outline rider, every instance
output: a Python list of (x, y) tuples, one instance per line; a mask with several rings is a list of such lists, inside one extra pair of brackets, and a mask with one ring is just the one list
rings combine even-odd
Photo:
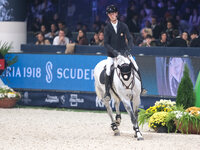
[[(109, 21), (104, 30), (104, 45), (107, 50), (107, 57), (106, 68), (105, 87), (105, 94), (104, 98), (108, 100), (111, 98), (109, 90), (110, 90), (110, 84), (111, 66), (112, 66), (114, 62), (114, 58), (118, 56), (120, 53), (128, 56), (133, 64), (140, 77), (140, 74), (138, 70), (138, 67), (135, 61), (129, 52), (133, 46), (133, 39), (126, 24), (122, 22), (117, 19), (118, 15), (118, 8), (113, 5), (108, 5), (106, 9), (106, 14), (108, 15), (109, 19)], [(128, 40), (128, 45), (127, 43)]]

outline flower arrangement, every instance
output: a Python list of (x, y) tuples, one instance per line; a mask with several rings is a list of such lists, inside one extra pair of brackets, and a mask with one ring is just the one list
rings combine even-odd
[(166, 119), (168, 115), (168, 113), (166, 112), (158, 112), (156, 113), (155, 113), (150, 117), (149, 122), (149, 127), (153, 128), (153, 129), (157, 130), (158, 127), (166, 127), (167, 120)]
[[(191, 107), (185, 110), (179, 110), (173, 111), (168, 114), (167, 121), (168, 122), (172, 121), (175, 122), (176, 126), (176, 132), (179, 131), (183, 133), (187, 133), (200, 134), (200, 108), (195, 107)], [(168, 128), (172, 128), (169, 124), (168, 127)]]
[(8, 98), (12, 100), (13, 99), (19, 99), (21, 97), (20, 93), (16, 92), (11, 88), (7, 86), (1, 86), (0, 89), (0, 100), (3, 100), (4, 98)]
[(156, 101), (155, 105), (151, 107), (146, 110), (142, 109), (140, 109), (139, 116), (139, 125), (143, 125), (147, 122), (149, 122), (150, 117), (156, 113), (159, 112), (170, 112), (174, 110), (175, 108), (176, 102), (174, 102), (170, 100), (161, 99), (160, 101)]
[(196, 115), (196, 116), (200, 115), (200, 108), (196, 107), (190, 107), (186, 109), (186, 112), (193, 114), (191, 115)]

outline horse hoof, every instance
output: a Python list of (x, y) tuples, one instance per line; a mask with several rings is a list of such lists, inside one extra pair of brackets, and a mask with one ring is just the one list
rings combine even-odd
[(139, 141), (145, 140), (143, 139), (145, 138), (141, 137), (136, 139)]
[(116, 132), (115, 134), (114, 132), (114, 136), (120, 136), (120, 132)]
[(115, 130), (114, 132), (114, 136), (120, 136), (120, 131), (119, 130)]

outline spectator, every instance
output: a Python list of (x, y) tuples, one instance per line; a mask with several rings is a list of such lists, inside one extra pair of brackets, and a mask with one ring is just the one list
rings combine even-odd
[(98, 45), (103, 46), (104, 44), (104, 33), (105, 32), (101, 31), (98, 33), (99, 43)]
[(171, 21), (168, 21), (167, 23), (167, 27), (166, 32), (167, 36), (170, 40), (173, 39), (173, 32), (174, 28), (173, 30), (173, 25)]
[(67, 37), (65, 37), (65, 33), (64, 30), (60, 30), (59, 33), (59, 35), (55, 37), (53, 41), (53, 45), (65, 45), (69, 43), (69, 38)]
[(145, 43), (145, 42), (147, 35), (151, 35), (152, 37), (152, 30), (149, 28), (143, 28), (141, 31), (141, 36), (137, 38), (139, 39), (136, 40), (136, 45), (138, 45), (144, 43)]
[(86, 34), (81, 28), (78, 33), (77, 40), (78, 45), (88, 45), (88, 39), (86, 38)]
[(151, 35), (147, 35), (146, 40), (138, 46), (145, 47), (157, 46), (156, 45), (155, 41), (154, 41), (152, 36)]
[(68, 30), (70, 29), (66, 27), (64, 22), (60, 21), (58, 23), (58, 29), (60, 30), (64, 30), (67, 37), (70, 38), (72, 37), (72, 34), (70, 30)]
[(179, 34), (179, 32), (176, 28), (174, 31), (173, 29), (173, 38), (170, 42), (169, 47), (187, 47), (187, 45), (186, 41), (181, 38)]
[(161, 46), (166, 47), (168, 46), (167, 36), (166, 32), (162, 32), (160, 38), (161, 39), (157, 42), (157, 46)]
[(159, 36), (161, 31), (160, 27), (157, 23), (157, 20), (155, 16), (152, 16), (151, 21), (151, 27), (153, 34), (153, 36), (155, 39), (159, 39)]
[(45, 25), (41, 25), (40, 30), (40, 32), (44, 35), (47, 33)]
[(136, 13), (132, 15), (131, 19), (127, 21), (127, 24), (129, 28), (129, 30), (132, 34), (138, 32), (139, 32), (139, 27), (140, 29), (138, 22), (138, 13), (137, 15)]
[(184, 31), (181, 36), (181, 38), (185, 40), (187, 44), (188, 47), (190, 45), (189, 36), (188, 32)]
[(44, 38), (44, 34), (42, 33), (38, 33), (37, 36), (37, 40), (35, 44), (38, 45), (50, 45), (50, 44), (49, 40), (48, 40)]
[(191, 39), (190, 47), (200, 47), (200, 37), (197, 35), (199, 34), (197, 30), (193, 30), (190, 35)]
[(90, 42), (90, 45), (99, 45), (99, 38), (98, 33), (95, 33), (93, 37)]
[(46, 38), (50, 38), (51, 39), (55, 38), (58, 34), (57, 28), (55, 24), (51, 24), (51, 31), (45, 35)]

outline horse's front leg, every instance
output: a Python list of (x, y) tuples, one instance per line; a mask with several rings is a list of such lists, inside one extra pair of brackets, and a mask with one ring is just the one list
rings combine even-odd
[(105, 106), (107, 110), (107, 112), (109, 116), (111, 119), (111, 127), (114, 132), (115, 137), (116, 136), (120, 135), (120, 132), (115, 121), (113, 117), (113, 113), (112, 109), (108, 100), (103, 100)]
[(136, 133), (135, 137), (137, 137), (137, 140), (143, 140), (142, 134), (140, 133), (138, 125), (136, 116), (135, 115), (131, 106), (130, 100), (122, 100), (123, 103), (126, 110), (131, 118), (131, 121), (133, 125), (133, 129), (134, 129)]
[(117, 126), (119, 126), (121, 122), (121, 118), (120, 107), (120, 101), (116, 96), (115, 101), (116, 116), (115, 117)]

